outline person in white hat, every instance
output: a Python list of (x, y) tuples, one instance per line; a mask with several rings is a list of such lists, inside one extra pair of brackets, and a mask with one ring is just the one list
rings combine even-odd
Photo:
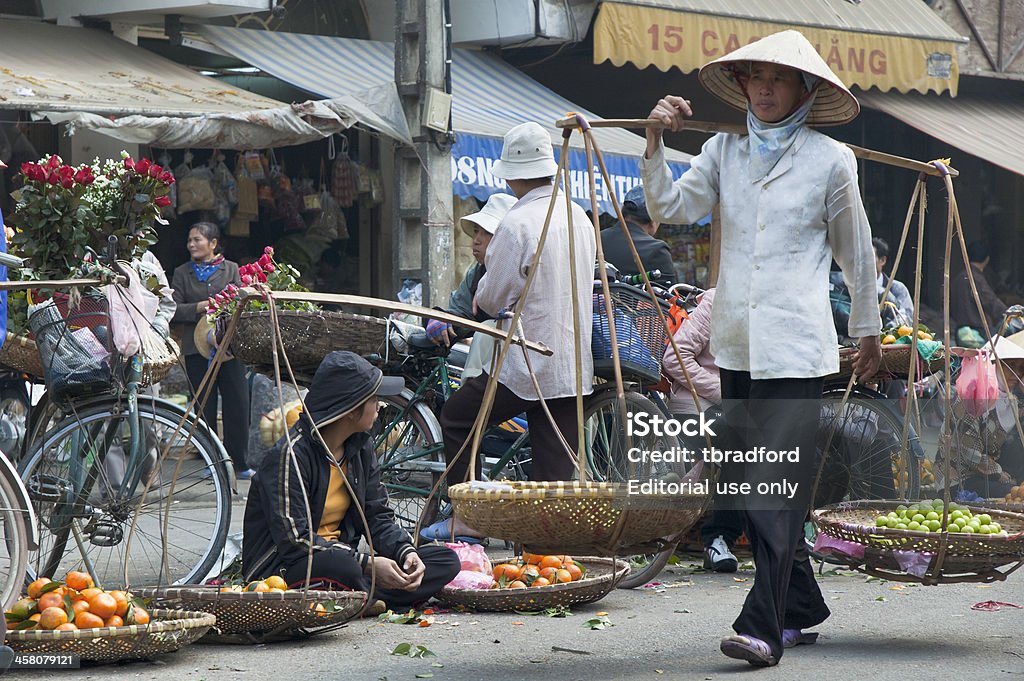
[[(1017, 435), (1015, 412), (1023, 419), (1019, 397), (1024, 389), (1024, 331), (1007, 337), (997, 336), (982, 348), (997, 356), (1001, 365), (982, 364), (978, 370), (990, 369), (995, 377), (997, 395), (993, 402), (983, 401), (978, 387), (957, 381), (958, 393), (946, 414), (948, 421), (940, 432), (939, 458), (935, 466), (937, 484), (945, 484), (943, 452), (951, 451), (950, 489), (954, 498), (970, 502), (983, 498), (1003, 497), (1024, 478), (1024, 446)], [(968, 350), (958, 351), (968, 356), (978, 351)], [(965, 371), (967, 357), (960, 371)]]
[[(508, 320), (501, 320), (499, 312), (518, 309), (526, 338), (546, 344), (554, 352), (550, 357), (532, 353), (529, 361), (541, 391), (539, 396), (521, 350), (509, 351), (498, 377), (498, 385), (488, 426), (527, 412), (533, 456), (529, 475), (532, 480), (569, 480), (575, 468), (561, 441), (563, 437), (573, 452), (577, 451), (575, 338), (573, 316), (577, 312), (582, 352), (582, 383), (584, 395), (592, 392), (593, 362), (590, 351), (592, 322), (592, 284), (597, 245), (592, 224), (581, 206), (571, 202), (571, 224), (565, 208), (565, 195), (559, 195), (529, 294), (523, 297), (526, 279), (537, 258), (539, 243), (552, 194), (565, 191), (555, 183), (557, 168), (548, 131), (532, 121), (512, 128), (505, 136), (500, 160), (494, 164), (492, 174), (505, 180), (518, 201), (504, 217), (489, 244), (485, 259), (486, 271), (479, 284), (474, 302), (475, 308), (499, 319), (498, 328), (507, 327)], [(488, 378), (485, 373), (465, 381), (445, 405), (440, 417), (448, 462), (463, 448), (481, 405)], [(446, 540), (453, 536), (479, 536), (456, 517), (453, 524), (445, 519), (421, 531), (424, 538)], [(455, 460), (447, 479), (452, 484), (469, 478), (469, 446)], [(573, 302), (569, 247), (569, 230), (574, 238), (576, 298)], [(544, 412), (541, 397), (545, 401), (555, 426)]]
[[(497, 193), (491, 195), (485, 204), (478, 212), (462, 217), (460, 221), (463, 231), (473, 239), (472, 252), (476, 261), (468, 268), (460, 285), (450, 296), (447, 311), (465, 318), (483, 321), (489, 317), (473, 310), (473, 300), (480, 280), (486, 271), (485, 256), (489, 244), (500, 222), (515, 203), (517, 198), (509, 194)], [(426, 335), (434, 344), (447, 346), (456, 339), (468, 337), (472, 332), (465, 329), (453, 328), (451, 324), (437, 320), (429, 320), (426, 325)]]
[[(799, 31), (783, 31), (749, 44), (703, 66), (698, 79), (712, 94), (747, 113), (748, 135), (718, 134), (707, 141), (684, 175), (675, 183), (664, 159), (661, 129), (648, 128), (646, 153), (640, 165), (650, 215), (665, 223), (694, 223), (719, 205), (721, 220), (721, 261), (712, 323), (711, 350), (721, 371), (723, 408), (753, 418), (722, 447), (743, 450), (761, 446), (778, 450), (801, 450), (799, 463), (748, 463), (723, 466), (722, 478), (753, 482), (796, 482), (799, 488), (794, 496), (735, 496), (733, 502), (745, 515), (757, 570), (756, 580), (734, 625), (737, 635), (722, 640), (722, 653), (761, 666), (777, 665), (785, 646), (811, 640), (799, 630), (819, 624), (830, 615), (812, 573), (803, 539), (803, 526), (814, 477), (814, 440), (824, 376), (838, 372), (837, 338), (828, 298), (829, 266), (834, 257), (851, 291), (850, 335), (860, 340), (854, 369), (859, 381), (875, 375), (880, 359), (880, 323), (870, 228), (859, 193), (856, 162), (850, 149), (809, 127), (847, 123), (860, 112), (857, 101)], [(693, 109), (688, 99), (666, 95), (648, 116), (672, 131), (680, 130)]]

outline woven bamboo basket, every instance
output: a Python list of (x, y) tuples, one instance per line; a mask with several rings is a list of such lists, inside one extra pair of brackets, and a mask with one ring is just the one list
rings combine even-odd
[[(278, 316), (281, 337), (291, 366), (297, 371), (315, 370), (325, 355), (333, 350), (349, 350), (362, 355), (383, 351), (387, 340), (387, 321), (381, 318), (343, 312), (325, 312), (279, 311)], [(269, 311), (244, 313), (240, 315), (231, 348), (234, 355), (244, 363), (264, 372), (273, 371), (273, 355), (271, 319)]]
[(34, 340), (28, 337), (7, 333), (4, 344), (0, 349), (0, 365), (6, 366), (27, 374), (38, 377), (43, 376), (43, 370), (38, 349)]
[(132, 625), (117, 627), (105, 627), (68, 631), (40, 630), (7, 631), (5, 643), (20, 654), (77, 654), (81, 660), (104, 663), (109, 663), (129, 659), (145, 659), (176, 650), (202, 637), (216, 622), (215, 616), (206, 612), (156, 609), (151, 611), (151, 623), (144, 625)]
[(524, 544), (529, 551), (536, 553), (567, 553), (577, 555), (618, 556), (662, 551), (670, 542), (666, 538), (684, 534), (698, 521), (709, 501), (708, 495), (649, 495), (629, 494), (625, 484), (601, 482), (550, 482), (502, 481), (500, 486), (476, 488), (473, 483), (461, 483), (448, 488), (455, 514), (470, 526), (489, 536)]
[[(151, 599), (154, 606), (200, 610), (217, 616), (216, 628), (205, 635), (202, 642), (241, 643), (258, 643), (297, 637), (319, 628), (345, 623), (360, 614), (368, 595), (361, 591), (339, 591), (235, 592), (221, 592), (218, 587), (199, 585), (132, 589), (135, 595)], [(325, 610), (316, 611), (318, 605), (324, 606)]]
[[(912, 349), (910, 345), (900, 344), (881, 345), (881, 360), (878, 371), (879, 375), (897, 378), (901, 377), (906, 378), (909, 374), (910, 364), (912, 356)], [(919, 360), (916, 374), (919, 378), (923, 375), (935, 373), (944, 370), (944, 350), (940, 350), (928, 363)], [(847, 378), (852, 374), (853, 363), (857, 348), (843, 348), (839, 349), (840, 368), (838, 373), (832, 376)]]
[[(853, 501), (833, 505), (813, 512), (812, 518), (818, 530), (835, 539), (863, 545), (866, 551), (863, 559), (848, 557), (848, 566), (891, 580), (928, 584), (1000, 581), (1024, 564), (1024, 514), (967, 505), (973, 513), (989, 513), (1007, 532), (1009, 536), (914, 531), (875, 527), (875, 517), (895, 509), (899, 502), (873, 501)], [(932, 555), (924, 576), (909, 575), (900, 565), (893, 551)]]
[(535, 611), (553, 607), (583, 604), (599, 600), (608, 594), (629, 572), (628, 562), (611, 558), (588, 557), (575, 559), (576, 563), (585, 567), (587, 571), (583, 579), (573, 582), (521, 589), (443, 589), (434, 597), (440, 602), (448, 606), (460, 606), (480, 611)]

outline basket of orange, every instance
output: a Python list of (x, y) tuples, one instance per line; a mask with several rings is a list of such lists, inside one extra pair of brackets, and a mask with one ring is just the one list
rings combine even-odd
[(594, 602), (608, 594), (629, 572), (628, 563), (619, 559), (598, 557), (574, 558), (565, 554), (543, 555), (525, 552), (521, 555), (494, 564), (490, 589), (460, 589), (445, 587), (434, 597), (445, 605), (468, 608), (481, 611), (535, 611), (549, 608)]
[(147, 609), (137, 595), (121, 590), (104, 590), (94, 586), (92, 578), (86, 573), (73, 571), (68, 573), (64, 581), (41, 578), (30, 583), (25, 596), (4, 613), (8, 631), (5, 643), (20, 654), (74, 654), (84, 661), (108, 663), (126, 659), (143, 659), (173, 651), (202, 637), (217, 620), (212, 614), (196, 611)]
[(158, 607), (199, 610), (213, 614), (217, 617), (216, 627), (203, 638), (203, 642), (230, 643), (262, 643), (299, 637), (342, 625), (362, 613), (367, 602), (367, 593), (360, 591), (335, 591), (290, 589), (282, 577), (272, 576), (262, 580), (253, 581), (246, 584), (190, 585), (138, 589), (136, 593), (147, 598)]

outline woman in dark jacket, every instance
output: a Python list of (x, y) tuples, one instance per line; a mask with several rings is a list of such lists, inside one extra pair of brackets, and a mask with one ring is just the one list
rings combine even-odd
[[(187, 375), (194, 395), (208, 368), (210, 359), (197, 348), (194, 339), (196, 324), (205, 315), (208, 299), (224, 290), (230, 284), (241, 285), (238, 265), (218, 254), (220, 235), (219, 229), (214, 223), (198, 222), (190, 229), (187, 245), (192, 260), (174, 269), (172, 281), (173, 297), (177, 307), (172, 320), (182, 332), (182, 350), (185, 357)], [(208, 394), (203, 412), (204, 419), (216, 433), (218, 393), (222, 401), (224, 441), (225, 448), (233, 463), (237, 475), (241, 480), (250, 478), (253, 472), (246, 463), (249, 437), (250, 403), (244, 365), (239, 360), (231, 359), (222, 364), (215, 382), (204, 392)]]
[[(309, 557), (312, 553), (311, 579), (315, 582), (338, 582), (348, 587), (369, 592), (372, 572), (376, 578), (375, 598), (383, 599), (391, 610), (402, 610), (431, 598), (460, 571), (460, 561), (453, 551), (439, 544), (415, 548), (408, 533), (397, 524), (387, 501), (370, 432), (377, 418), (377, 395), (398, 394), (404, 386), (401, 378), (386, 378), (363, 358), (349, 351), (329, 352), (318, 369), (305, 400), (306, 412), (292, 433), (292, 458), (285, 438), (262, 460), (249, 492), (243, 528), (243, 571), (248, 581), (280, 573), (291, 586), (305, 581)], [(373, 553), (363, 553), (357, 548), (361, 537), (371, 541)]]

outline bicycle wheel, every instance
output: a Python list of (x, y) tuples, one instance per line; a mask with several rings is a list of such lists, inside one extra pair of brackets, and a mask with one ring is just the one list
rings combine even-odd
[[(654, 479), (677, 481), (685, 475), (687, 467), (681, 463), (639, 463), (629, 461), (628, 450), (630, 446), (644, 450), (666, 451), (678, 447), (679, 443), (676, 437), (651, 433), (645, 437), (633, 436), (631, 443), (626, 436), (627, 426), (619, 410), (615, 392), (603, 391), (589, 399), (585, 407), (584, 445), (583, 450), (587, 457), (588, 469), (595, 480), (614, 482)], [(618, 588), (634, 588), (647, 583), (659, 574), (671, 557), (676, 547), (672, 544), (660, 552), (628, 556), (631, 572), (618, 584)], [(626, 413), (663, 414), (657, 405), (646, 396), (635, 392), (625, 392)]]
[[(40, 548), (30, 555), (30, 571), (37, 576), (58, 577), (73, 569), (89, 569), (105, 587), (189, 583), (202, 579), (212, 569), (224, 545), (230, 521), (231, 509), (226, 458), (222, 445), (201, 421), (189, 438), (194, 422), (189, 416), (180, 432), (174, 433), (185, 411), (174, 405), (151, 398), (139, 398), (137, 411), (143, 436), (136, 455), (132, 457), (126, 404), (113, 397), (82, 404), (31, 445), (20, 472), (33, 500), (40, 531)], [(174, 447), (161, 462), (157, 458), (170, 438)], [(143, 501), (142, 495), (147, 479), (152, 483)]]
[(24, 584), (29, 552), (29, 533), (26, 516), (20, 509), (22, 505), (19, 501), (20, 497), (15, 491), (15, 485), (20, 486), (20, 479), (9, 479), (9, 468), (3, 463), (0, 467), (0, 605), (6, 610), (18, 599)]
[(434, 415), (424, 404), (412, 402), (412, 393), (407, 390), (397, 396), (378, 396), (382, 406), (378, 413), (378, 424), (375, 434), (375, 443), (381, 474), (381, 481), (388, 493), (390, 506), (398, 523), (411, 534), (422, 516), (424, 528), (436, 520), (439, 495), (445, 493), (443, 488), (430, 498), (431, 491), (441, 477), (445, 468), (443, 444), (440, 425)]
[(28, 427), (28, 419), (31, 406), (25, 389), (5, 382), (0, 391), (0, 450), (6, 453), (15, 464), (23, 453)]

